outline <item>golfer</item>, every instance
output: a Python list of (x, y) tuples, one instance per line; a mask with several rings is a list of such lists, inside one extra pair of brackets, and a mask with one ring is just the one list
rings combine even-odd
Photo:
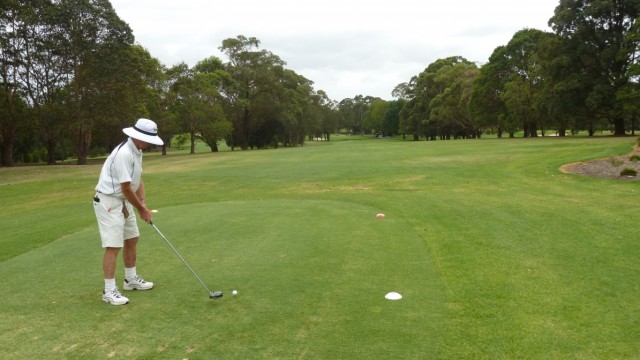
[(125, 268), (125, 274), (123, 286), (123, 290), (148, 290), (153, 288), (153, 282), (145, 281), (136, 271), (136, 262), (137, 256), (136, 249), (139, 238), (139, 234), (134, 207), (138, 210), (139, 217), (149, 224), (152, 214), (146, 206), (144, 185), (141, 177), (142, 171), (142, 150), (148, 148), (151, 144), (162, 145), (163, 141), (157, 134), (157, 125), (152, 120), (144, 119), (139, 119), (134, 127), (124, 128), (123, 132), (130, 137), (114, 149), (102, 167), (93, 202), (103, 248), (105, 249), (103, 261), (104, 283), (103, 301), (113, 305), (123, 305), (128, 303), (128, 298), (122, 295), (117, 288), (115, 278), (115, 272), (118, 253), (123, 247), (123, 260)]

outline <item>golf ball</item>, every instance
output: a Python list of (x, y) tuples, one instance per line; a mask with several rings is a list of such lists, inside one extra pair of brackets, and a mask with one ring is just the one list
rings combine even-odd
[(233, 294), (234, 296), (237, 295), (238, 291), (237, 293), (237, 290), (233, 290), (232, 292), (232, 296)]

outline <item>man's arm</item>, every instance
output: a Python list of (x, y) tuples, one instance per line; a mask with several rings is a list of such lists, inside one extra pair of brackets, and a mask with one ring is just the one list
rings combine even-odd
[(140, 201), (143, 206), (146, 207), (146, 200), (143, 180), (141, 178), (140, 183), (140, 184), (136, 192), (135, 193), (137, 197)]
[[(136, 192), (132, 190), (130, 182), (121, 183), (121, 189), (123, 194), (126, 198), (138, 211), (140, 216), (145, 222), (150, 223), (152, 213), (146, 207), (144, 197), (144, 187), (141, 181), (140, 186)], [(141, 195), (143, 197), (138, 197)]]

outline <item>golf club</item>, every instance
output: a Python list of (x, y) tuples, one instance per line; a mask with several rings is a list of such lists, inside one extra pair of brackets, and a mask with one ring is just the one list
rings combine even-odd
[(157, 232), (175, 253), (178, 257), (197, 279), (205, 288), (208, 292), (209, 298), (214, 299), (220, 298), (223, 296), (223, 292), (220, 291), (212, 292), (202, 280), (179, 253), (173, 245), (167, 239), (153, 222), (150, 222), (150, 226), (151, 224)]

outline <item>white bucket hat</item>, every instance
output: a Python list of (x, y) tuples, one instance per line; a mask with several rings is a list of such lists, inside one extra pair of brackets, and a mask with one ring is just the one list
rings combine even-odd
[(163, 140), (157, 135), (157, 126), (155, 122), (151, 120), (143, 118), (139, 118), (135, 126), (123, 129), (123, 132), (127, 135), (135, 139), (143, 141), (151, 144), (160, 145), (164, 144)]

